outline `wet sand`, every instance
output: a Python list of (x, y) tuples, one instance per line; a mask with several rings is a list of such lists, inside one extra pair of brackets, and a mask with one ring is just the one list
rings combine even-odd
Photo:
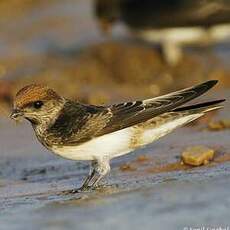
[[(170, 227), (170, 229), (177, 229), (182, 226), (199, 225), (213, 226), (219, 223), (221, 226), (228, 223), (228, 210), (230, 203), (228, 196), (229, 191), (230, 153), (229, 130), (212, 131), (208, 130), (206, 121), (179, 129), (155, 143), (151, 144), (128, 155), (112, 160), (112, 172), (104, 181), (104, 186), (94, 191), (75, 194), (64, 194), (63, 192), (79, 187), (83, 178), (88, 172), (87, 162), (74, 162), (62, 159), (51, 154), (42, 147), (36, 140), (30, 126), (26, 123), (16, 125), (8, 119), (0, 119), (1, 152), (0, 173), (0, 197), (1, 215), (0, 220), (2, 229), (30, 229), (33, 225), (33, 229), (67, 229), (90, 229), (94, 228), (99, 229), (125, 229), (129, 228), (138, 229), (142, 226), (149, 230), (153, 225), (156, 229)], [(212, 148), (216, 151), (215, 160), (206, 166), (194, 167), (185, 167), (180, 165), (180, 157), (183, 150), (189, 146), (202, 145)], [(227, 103), (225, 108), (214, 115), (213, 119), (227, 118), (230, 109)], [(215, 97), (226, 97), (230, 99), (230, 93), (217, 93)], [(123, 165), (129, 165), (125, 171)], [(14, 222), (9, 220), (14, 218)]]

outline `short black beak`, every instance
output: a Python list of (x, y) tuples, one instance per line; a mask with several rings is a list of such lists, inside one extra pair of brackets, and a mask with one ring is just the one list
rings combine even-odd
[(16, 120), (17, 118), (22, 116), (23, 114), (20, 110), (16, 109), (14, 109), (11, 114), (10, 117), (12, 119)]

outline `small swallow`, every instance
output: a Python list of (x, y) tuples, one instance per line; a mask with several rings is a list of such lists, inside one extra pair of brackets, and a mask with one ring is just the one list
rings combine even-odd
[(16, 95), (11, 116), (12, 119), (19, 119), (21, 116), (30, 122), (39, 141), (48, 149), (54, 153), (64, 158), (74, 160), (84, 160), (91, 161), (91, 165), (90, 172), (80, 189), (74, 190), (77, 192), (98, 186), (99, 181), (110, 171), (110, 160), (116, 157), (124, 155), (138, 148), (150, 143), (171, 132), (176, 128), (188, 123), (202, 116), (207, 112), (221, 108), (220, 104), (225, 100), (218, 100), (182, 107), (183, 104), (201, 95), (214, 86), (218, 81), (212, 80), (193, 87), (188, 88), (165, 95), (149, 99), (103, 106), (88, 105), (67, 99), (59, 95), (53, 90), (45, 86), (37, 84), (33, 84), (26, 86), (19, 91)]

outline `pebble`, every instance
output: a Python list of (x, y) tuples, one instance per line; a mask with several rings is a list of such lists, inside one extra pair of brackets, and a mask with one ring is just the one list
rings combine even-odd
[(207, 164), (213, 159), (214, 155), (214, 150), (203, 146), (194, 146), (192, 147), (188, 147), (182, 154), (182, 164), (185, 164), (195, 166), (205, 165)]
[(230, 127), (230, 119), (222, 119), (222, 120), (210, 122), (208, 125), (208, 129), (212, 131), (217, 131), (225, 129), (229, 129)]

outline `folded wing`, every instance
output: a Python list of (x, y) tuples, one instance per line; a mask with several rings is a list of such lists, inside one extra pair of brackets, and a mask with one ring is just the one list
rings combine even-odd
[[(117, 131), (146, 121), (167, 112), (171, 112), (185, 103), (201, 95), (214, 86), (218, 82), (213, 80), (193, 87), (178, 91), (162, 96), (141, 101), (127, 102), (113, 105), (106, 107), (100, 107), (88, 105), (84, 105), (76, 104), (76, 108), (72, 109), (74, 113), (70, 113), (71, 109), (67, 109), (69, 113), (65, 113), (65, 118), (61, 119), (48, 133), (52, 136), (58, 133), (62, 133), (62, 135), (60, 135), (61, 141), (68, 145), (74, 145), (85, 142), (95, 137), (97, 137)], [(68, 129), (64, 125), (65, 123), (70, 124)], [(63, 122), (63, 120), (67, 120), (72, 122)], [(73, 108), (73, 104), (68, 107)], [(63, 127), (63, 133), (61, 128), (59, 127)], [(52, 132), (54, 128), (56, 132)], [(69, 130), (68, 134), (65, 130)]]
[(128, 102), (124, 103), (117, 104), (107, 107), (108, 112), (111, 116), (107, 123), (102, 129), (97, 132), (96, 136), (99, 136), (135, 125), (139, 123), (144, 122), (163, 113), (171, 111), (176, 108), (193, 99), (201, 95), (206, 92), (218, 82), (216, 80), (212, 80), (196, 86), (188, 88), (165, 95), (158, 97), (141, 101)]

